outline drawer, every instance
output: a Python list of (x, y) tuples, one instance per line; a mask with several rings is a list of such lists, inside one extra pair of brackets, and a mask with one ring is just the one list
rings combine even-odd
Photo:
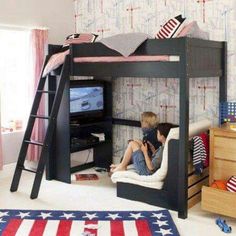
[(236, 199), (236, 193), (234, 193), (214, 188), (203, 186), (202, 191), (202, 195), (201, 206), (203, 210), (206, 210), (215, 213), (236, 218), (236, 203), (235, 205)]
[(214, 141), (214, 148), (213, 153), (214, 151), (214, 157), (220, 159), (234, 161), (236, 162), (236, 140), (235, 138), (231, 138), (215, 136)]
[(189, 199), (188, 200), (188, 209), (192, 208), (194, 206), (201, 201), (201, 192), (199, 192), (199, 193), (195, 195)]
[(205, 179), (201, 180), (201, 181), (196, 183), (190, 187), (188, 189), (188, 198), (190, 198), (201, 191), (203, 185), (208, 186), (209, 180), (209, 179), (207, 176)]
[(203, 172), (200, 176), (193, 174), (189, 175), (188, 178), (188, 186), (191, 186), (200, 181), (209, 175), (209, 168), (205, 168), (203, 171)]
[(212, 165), (212, 171), (210, 176), (213, 178), (209, 179), (213, 182), (215, 180), (228, 180), (231, 176), (236, 174), (236, 162), (223, 160), (221, 159), (214, 159), (214, 163)]

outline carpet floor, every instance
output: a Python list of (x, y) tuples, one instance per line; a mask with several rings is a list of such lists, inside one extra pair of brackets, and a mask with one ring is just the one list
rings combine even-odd
[[(116, 197), (116, 188), (107, 175), (107, 173), (97, 173), (92, 169), (80, 173), (95, 173), (99, 176), (99, 180), (93, 181), (77, 181), (73, 180), (71, 184), (67, 184), (56, 181), (47, 181), (43, 179), (38, 199), (32, 200), (29, 197), (33, 181), (33, 175), (27, 172), (23, 173), (18, 191), (12, 194), (9, 190), (15, 166), (15, 164), (5, 165), (3, 171), (0, 171), (0, 209), (14, 209), (47, 210), (90, 211), (154, 211), (161, 210), (161, 208), (139, 202), (132, 201)], [(184, 220), (178, 218), (176, 212), (170, 211), (172, 217), (181, 236), (220, 236), (224, 235), (216, 225), (214, 220), (219, 216), (201, 210), (200, 204), (198, 204), (188, 211), (188, 218)], [(223, 217), (232, 228), (232, 236), (236, 236), (236, 223), (235, 219)]]

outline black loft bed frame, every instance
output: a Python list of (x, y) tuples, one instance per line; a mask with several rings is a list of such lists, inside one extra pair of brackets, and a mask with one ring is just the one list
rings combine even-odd
[[(227, 100), (227, 46), (226, 42), (221, 42), (189, 38), (175, 38), (163, 40), (149, 39), (140, 46), (133, 55), (178, 55), (181, 60), (173, 62), (132, 62), (94, 63), (74, 63), (73, 58), (78, 57), (111, 56), (121, 56), (118, 52), (108, 48), (100, 43), (73, 45), (70, 46), (70, 76), (93, 76), (97, 79), (102, 79), (107, 78), (114, 79), (117, 77), (144, 77), (167, 78), (179, 78), (179, 105), (180, 109), (179, 122), (179, 138), (177, 150), (179, 159), (176, 163), (176, 168), (171, 168), (175, 165), (169, 165), (168, 173), (165, 181), (163, 190), (158, 190), (127, 183), (117, 183), (117, 194), (118, 196), (150, 203), (178, 211), (179, 218), (187, 218), (188, 184), (188, 150), (189, 116), (189, 78), (206, 77), (219, 77), (219, 103)], [(133, 126), (138, 126), (138, 122), (129, 120), (118, 119), (114, 118), (112, 123), (117, 124)], [(49, 50), (49, 54), (58, 52), (62, 47), (58, 45), (50, 45)], [(54, 71), (54, 74), (60, 74), (60, 68)], [(176, 186), (172, 189), (167, 186)], [(170, 173), (175, 173), (175, 177)], [(171, 157), (170, 160), (175, 161)]]

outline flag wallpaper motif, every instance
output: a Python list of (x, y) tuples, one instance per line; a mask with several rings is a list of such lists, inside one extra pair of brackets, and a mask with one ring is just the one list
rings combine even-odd
[[(228, 44), (228, 101), (236, 100), (236, 59), (235, 55), (236, 49), (236, 42), (235, 38), (236, 30), (236, 1), (232, 0), (151, 0), (74, 0), (75, 12), (75, 32), (79, 33), (86, 32), (91, 32), (99, 35), (98, 39), (120, 33), (137, 32), (142, 32), (150, 34), (153, 38), (164, 24), (170, 19), (180, 14), (186, 18), (186, 23), (196, 20), (201, 29), (208, 32), (211, 40), (223, 41), (226, 40)], [(114, 117), (132, 119), (139, 119), (141, 112), (150, 110), (158, 114), (161, 122), (169, 122), (178, 123), (179, 115), (178, 79), (134, 78), (122, 78), (114, 82)], [(190, 79), (190, 122), (197, 121), (203, 118), (210, 118), (213, 124), (218, 124), (219, 115), (218, 112), (219, 105), (218, 101), (219, 97), (218, 92), (219, 88), (218, 83), (218, 79), (208, 78), (201, 78), (197, 79)], [(140, 130), (128, 127), (114, 126), (114, 155), (121, 157), (127, 145), (127, 140), (133, 138), (137, 138), (141, 136)]]

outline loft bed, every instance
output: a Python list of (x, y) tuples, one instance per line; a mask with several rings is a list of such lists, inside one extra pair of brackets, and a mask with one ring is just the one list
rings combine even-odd
[[(154, 56), (158, 55), (171, 56), (177, 56), (177, 60), (172, 61), (157, 61), (153, 60), (147, 61), (141, 59), (126, 61), (119, 61), (120, 55), (119, 53), (98, 42), (88, 44), (70, 45), (69, 53), (66, 57), (66, 63), (70, 63), (70, 71), (68, 76), (92, 76), (97, 79), (108, 79), (112, 80), (118, 77), (145, 77), (166, 78), (179, 78), (179, 106), (180, 110), (179, 121), (179, 140), (171, 143), (169, 148), (175, 144), (174, 148), (178, 153), (178, 161), (170, 158), (176, 166), (170, 164), (163, 190), (150, 189), (129, 183), (118, 183), (117, 195), (125, 198), (134, 199), (133, 195), (138, 195), (141, 191), (145, 191), (138, 200), (146, 202), (178, 211), (179, 218), (187, 218), (188, 186), (188, 159), (189, 125), (189, 78), (208, 77), (219, 77), (219, 103), (227, 100), (227, 46), (226, 42), (221, 42), (191, 38), (174, 38), (164, 40), (150, 39), (146, 40), (131, 56), (139, 58), (143, 56)], [(113, 123), (122, 125), (139, 126), (139, 122), (129, 120), (113, 118)], [(49, 55), (59, 52), (62, 46), (56, 45), (49, 45)], [(102, 61), (96, 61), (98, 57), (113, 57), (112, 62)], [(172, 186), (176, 186), (174, 191), (166, 191), (169, 181), (172, 181)], [(52, 75), (60, 75), (61, 67), (53, 71)], [(151, 198), (156, 200), (147, 201), (148, 196), (145, 194), (150, 194)], [(175, 173), (175, 179), (171, 173)], [(170, 156), (174, 154), (170, 151)], [(114, 58), (117, 57), (117, 62)]]

